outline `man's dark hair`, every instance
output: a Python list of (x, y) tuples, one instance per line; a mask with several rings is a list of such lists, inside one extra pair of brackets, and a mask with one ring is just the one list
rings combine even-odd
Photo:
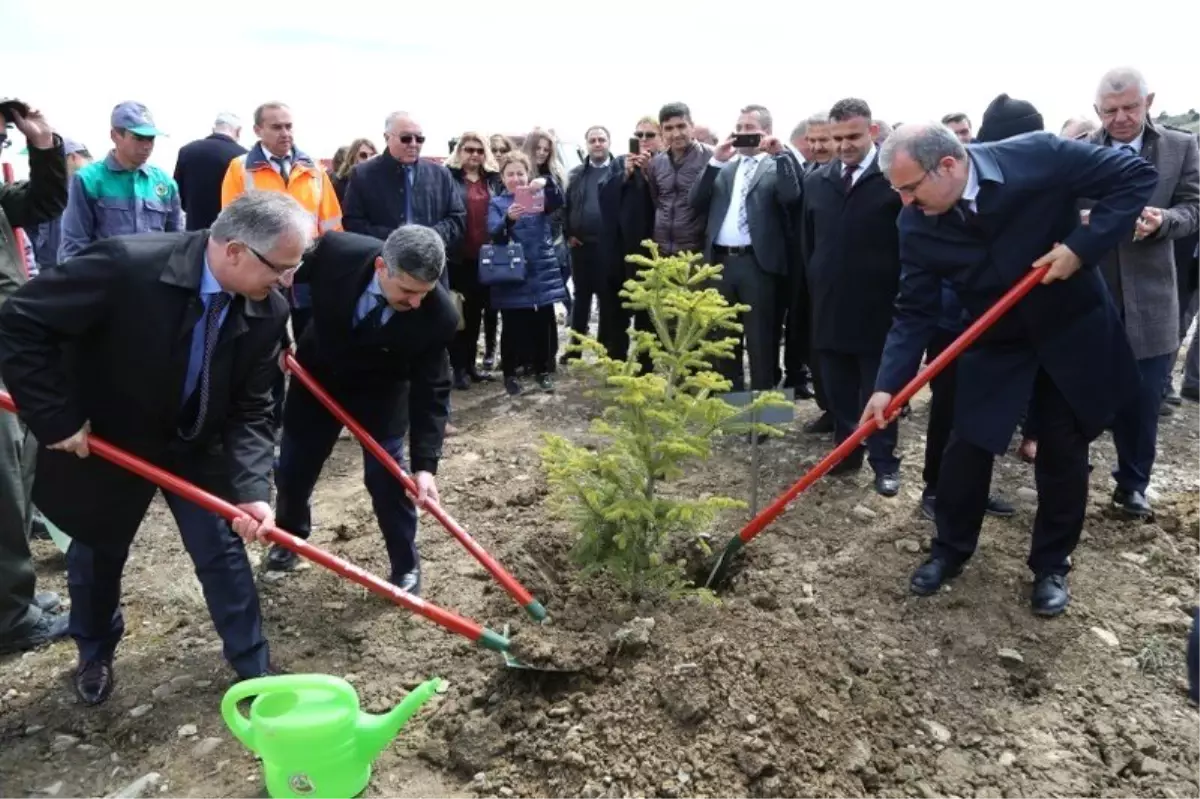
[(856, 98), (846, 98), (835, 103), (829, 111), (830, 122), (844, 122), (854, 118), (864, 118), (870, 122), (873, 118), (872, 112), (866, 101)]
[(403, 273), (407, 273), (417, 280), (428, 283), (436, 282), (445, 268), (446, 260), (445, 246), (440, 235), (431, 228), (414, 224), (401, 226), (392, 232), (384, 243), (380, 255), (386, 266), (389, 274), (393, 276)]
[(607, 139), (611, 142), (612, 138), (608, 128), (602, 125), (592, 125), (585, 132), (585, 139), (589, 138), (591, 133), (597, 130), (602, 131)]
[(955, 124), (964, 122), (970, 125), (970, 119), (965, 113), (959, 112), (956, 112), (945, 115), (941, 120), (941, 124), (946, 125)]
[(660, 109), (658, 115), (658, 120), (660, 125), (669, 119), (681, 117), (690, 123), (692, 121), (689, 107), (685, 103), (679, 102), (673, 102), (663, 105)]
[(762, 129), (768, 133), (773, 133), (773, 119), (771, 113), (765, 106), (757, 104), (751, 104), (744, 107), (740, 110), (740, 114), (746, 114), (753, 113), (757, 115)]

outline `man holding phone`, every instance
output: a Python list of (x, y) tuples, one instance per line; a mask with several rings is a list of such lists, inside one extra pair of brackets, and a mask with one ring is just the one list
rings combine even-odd
[[(16, 415), (0, 411), (0, 653), (30, 650), (67, 635), (68, 615), (56, 612), (59, 597), (50, 593), (35, 594), (35, 576), (29, 549), (29, 535), (32, 518), (31, 494), (36, 442), (25, 433)], [(0, 105), (0, 148), (6, 141), (10, 125), (23, 134), (29, 149), (30, 180), (0, 186), (0, 308), (27, 280), (13, 227), (28, 229), (57, 217), (67, 203), (66, 162), (61, 139), (39, 111), (18, 100), (1, 100)]]
[[(788, 276), (788, 234), (792, 209), (802, 198), (795, 162), (781, 141), (773, 135), (773, 121), (768, 109), (760, 105), (748, 105), (741, 110), (735, 133), (718, 146), (702, 176), (689, 193), (691, 209), (707, 218), (704, 251), (709, 262), (723, 264), (724, 269), (718, 289), (730, 303), (744, 303), (751, 307), (743, 319), (746, 348), (749, 352), (752, 391), (770, 390), (775, 386), (778, 361), (776, 326), (777, 279)], [(733, 384), (734, 391), (743, 390), (745, 382), (741, 344), (735, 348), (733, 360), (717, 366)]]

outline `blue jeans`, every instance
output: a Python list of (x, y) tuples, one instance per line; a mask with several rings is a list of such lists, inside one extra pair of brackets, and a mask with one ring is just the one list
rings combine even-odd
[(1113, 421), (1112, 434), (1118, 457), (1118, 464), (1113, 474), (1118, 487), (1126, 491), (1144, 493), (1148, 486), (1155, 458), (1159, 417), (1163, 396), (1162, 386), (1174, 362), (1175, 353), (1141, 359), (1137, 363), (1141, 378), (1140, 385), (1132, 399), (1118, 411)]
[[(178, 526), (184, 545), (194, 564), (213, 623), (224, 644), (224, 656), (239, 675), (249, 677), (266, 673), (269, 659), (268, 645), (263, 632), (259, 602), (252, 571), (243, 543), (224, 519), (174, 494), (164, 493), (165, 498)], [(74, 539), (67, 553), (68, 584), (72, 604), (69, 627), (83, 661), (111, 659), (124, 632), (124, 624), (120, 606), (121, 579), (129, 548), (109, 549), (92, 548)]]

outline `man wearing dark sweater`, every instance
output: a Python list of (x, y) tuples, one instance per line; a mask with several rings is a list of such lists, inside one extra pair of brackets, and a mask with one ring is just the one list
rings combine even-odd
[(208, 229), (221, 211), (221, 186), (231, 160), (248, 152), (238, 143), (242, 124), (237, 116), (227, 111), (219, 114), (208, 137), (184, 145), (178, 153), (174, 176), (179, 188), (182, 206), (188, 231)]

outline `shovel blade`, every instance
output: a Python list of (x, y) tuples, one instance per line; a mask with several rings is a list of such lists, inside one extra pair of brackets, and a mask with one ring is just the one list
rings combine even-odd
[(735, 536), (728, 543), (718, 557), (712, 569), (706, 582), (706, 588), (713, 589), (725, 581), (731, 568), (736, 555), (744, 545), (740, 537)]

